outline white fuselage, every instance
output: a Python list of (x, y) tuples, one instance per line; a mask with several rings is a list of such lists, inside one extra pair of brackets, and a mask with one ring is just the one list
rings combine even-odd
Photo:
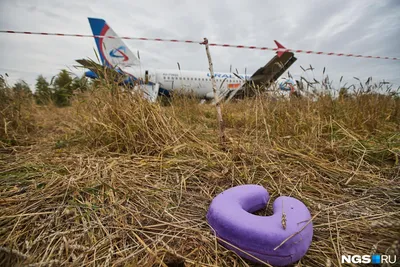
[[(136, 55), (131, 51), (106, 22), (106, 21), (100, 18), (92, 18), (88, 18), (100, 57), (103, 65), (114, 68), (118, 67), (118, 73), (120, 69), (129, 77), (124, 77), (123, 84), (132, 84), (138, 88), (142, 88), (147, 95), (158, 95), (158, 93), (177, 92), (185, 94), (193, 94), (197, 97), (201, 98), (212, 99), (214, 96), (213, 84), (211, 80), (211, 76), (209, 72), (195, 71), (186, 71), (178, 69), (149, 69), (142, 65), (139, 55), (139, 50)], [(215, 72), (214, 75), (218, 94), (228, 100), (232, 98), (235, 94), (250, 77), (242, 75), (237, 76), (232, 73), (223, 73)], [(278, 57), (275, 57), (263, 67), (262, 75), (265, 76), (265, 73), (277, 74), (277, 70), (272, 67), (272, 64), (285, 62), (277, 59), (289, 51), (282, 45), (276, 41), (275, 42), (278, 47), (277, 51)], [(89, 70), (89, 77), (95, 77), (98, 75)], [(292, 59), (291, 64), (296, 60), (292, 55), (284, 61)], [(138, 86), (137, 79), (141, 80), (140, 85), (144, 82), (145, 86)], [(98, 36), (106, 36), (114, 38), (104, 38)]]
[[(142, 68), (133, 67), (123, 69), (124, 72), (129, 75), (146, 80), (146, 71), (148, 75), (148, 81), (151, 83), (159, 83), (161, 90), (166, 90), (169, 92), (180, 92), (184, 94), (189, 94), (191, 93), (200, 98), (212, 99), (214, 97), (212, 85), (211, 76), (209, 72), (195, 71), (188, 71), (176, 69), (152, 69), (141, 67)], [(251, 77), (240, 74), (237, 74), (240, 78), (233, 74), (229, 73), (225, 73), (215, 72), (214, 75), (216, 82), (217, 90), (222, 92), (228, 89), (239, 89), (246, 79)]]

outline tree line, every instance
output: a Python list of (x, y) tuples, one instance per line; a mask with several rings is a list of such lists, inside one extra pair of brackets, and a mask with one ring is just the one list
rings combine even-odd
[[(59, 107), (67, 106), (71, 104), (71, 97), (76, 94), (86, 91), (91, 85), (91, 81), (87, 78), (83, 76), (81, 77), (73, 77), (67, 70), (63, 69), (49, 81), (42, 75), (39, 75), (36, 79), (35, 88), (35, 92), (33, 92), (27, 83), (23, 80), (16, 82), (11, 88), (15, 93), (33, 97), (38, 105), (46, 105), (52, 103)], [(7, 85), (4, 77), (1, 77), (0, 82), (0, 89), (5, 89)]]

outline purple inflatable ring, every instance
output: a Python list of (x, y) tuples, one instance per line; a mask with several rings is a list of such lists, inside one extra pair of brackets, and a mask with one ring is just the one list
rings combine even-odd
[[(311, 214), (305, 205), (300, 201), (294, 198), (282, 196), (277, 198), (273, 204), (274, 215), (270, 216), (259, 216), (252, 213), (265, 207), (269, 198), (269, 194), (267, 190), (261, 186), (257, 185), (241, 185), (229, 189), (221, 193), (214, 198), (209, 208), (207, 215), (207, 220), (209, 224), (214, 230), (217, 237), (255, 257), (252, 257), (229, 245), (224, 242), (219, 242), (225, 247), (236, 252), (240, 256), (255, 262), (260, 263), (256, 258), (275, 266), (285, 266), (300, 260), (306, 253), (311, 244), (313, 233), (313, 226), (311, 221)], [(282, 224), (282, 209), (286, 216), (286, 230)], [(293, 236), (282, 245), (280, 244), (291, 236)]]

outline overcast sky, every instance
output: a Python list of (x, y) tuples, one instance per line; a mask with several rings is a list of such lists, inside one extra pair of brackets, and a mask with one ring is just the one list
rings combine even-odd
[[(288, 48), (320, 51), (349, 53), (378, 56), (400, 57), (400, 1), (373, 0), (285, 1), (250, 1), (232, 0), (194, 1), (116, 0), (112, 1), (44, 0), (0, 0), (0, 29), (5, 30), (92, 34), (87, 17), (96, 17), (105, 19), (118, 35), (123, 36), (200, 40), (207, 36), (210, 42), (275, 47), (274, 39), (279, 41)], [(95, 42), (93, 38), (82, 38), (10, 34), (0, 33), (1, 56), (0, 67), (0, 74), (9, 73), (8, 83), (12, 84), (19, 79), (25, 79), (30, 85), (34, 85), (36, 77), (41, 74), (50, 79), (63, 68), (72, 68), (78, 75), (84, 72), (73, 69), (74, 59), (94, 57)], [(376, 82), (384, 79), (393, 83), (397, 88), (400, 84), (400, 61), (316, 55), (297, 54), (298, 61), (288, 70), (293, 74), (302, 75), (300, 65), (304, 67), (311, 65), (315, 68), (314, 74), (317, 79), (321, 79), (323, 67), (337, 85), (341, 75), (351, 83), (357, 82), (352, 76), (365, 80), (371, 75)], [(208, 71), (208, 64), (204, 46), (196, 44), (150, 42), (126, 40), (126, 44), (135, 52), (139, 50), (143, 64), (156, 68), (177, 68), (178, 61), (182, 69)], [(215, 71), (228, 72), (231, 64), (242, 73), (247, 66), (247, 73), (251, 74), (266, 63), (276, 54), (272, 51), (247, 50), (232, 48), (210, 47)], [(314, 76), (310, 71), (308, 77)]]

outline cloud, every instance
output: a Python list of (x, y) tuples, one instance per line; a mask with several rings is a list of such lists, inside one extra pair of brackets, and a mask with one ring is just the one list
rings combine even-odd
[[(343, 0), (315, 1), (270, 1), (260, 0), (248, 2), (236, 0), (224, 1), (130, 1), (126, 0), (108, 1), (84, 1), (43, 0), (21, 1), (4, 0), (0, 4), (0, 28), (7, 30), (92, 34), (86, 17), (102, 17), (121, 36), (149, 37), (179, 39), (201, 40), (205, 36), (212, 42), (273, 47), (275, 38), (289, 48), (330, 52), (337, 52), (396, 57), (400, 57), (400, 5), (398, 1), (347, 1)], [(1, 49), (3, 55), (0, 64), (0, 71), (9, 73), (11, 83), (21, 78), (34, 85), (36, 77), (40, 74), (50, 78), (63, 68), (72, 68), (78, 58), (94, 57), (94, 40), (90, 38), (79, 38), (4, 34), (0, 34)], [(312, 65), (315, 69), (316, 78), (319, 79), (325, 66), (330, 77), (338, 81), (342, 75), (350, 82), (355, 82), (353, 76), (366, 80), (371, 75), (375, 81), (384, 79), (400, 85), (400, 63), (397, 61), (297, 54), (298, 61), (290, 68), (290, 72), (298, 75), (302, 74), (301, 66)], [(150, 42), (127, 40), (127, 45), (135, 52), (139, 50), (143, 63), (155, 68), (176, 68), (179, 61), (182, 69), (208, 71), (208, 63), (203, 46), (196, 44)], [(242, 72), (246, 69), (248, 74), (253, 73), (275, 55), (273, 51), (248, 50), (231, 48), (211, 47), (215, 71), (229, 71), (230, 65)], [(76, 70), (77, 75), (81, 75), (82, 71)]]

